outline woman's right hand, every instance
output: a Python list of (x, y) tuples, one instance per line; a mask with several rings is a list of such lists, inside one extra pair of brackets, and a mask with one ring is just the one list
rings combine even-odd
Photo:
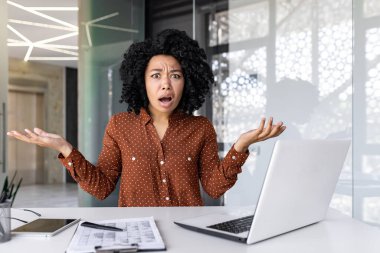
[(32, 131), (28, 129), (25, 129), (25, 133), (21, 133), (17, 131), (13, 130), (8, 132), (7, 135), (28, 143), (36, 144), (43, 147), (47, 147), (56, 150), (61, 153), (65, 158), (71, 153), (72, 149), (72, 145), (59, 135), (48, 133), (38, 128), (34, 128), (32, 133)]

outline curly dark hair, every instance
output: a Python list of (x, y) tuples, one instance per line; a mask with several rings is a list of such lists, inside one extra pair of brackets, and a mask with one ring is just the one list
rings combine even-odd
[(147, 109), (149, 102), (146, 91), (144, 78), (146, 68), (150, 59), (156, 55), (170, 55), (177, 59), (182, 68), (185, 83), (182, 97), (178, 106), (177, 110), (190, 114), (201, 107), (210, 88), (214, 81), (214, 76), (208, 63), (204, 49), (200, 48), (197, 41), (192, 39), (183, 31), (172, 29), (168, 29), (161, 32), (153, 39), (146, 39), (145, 41), (133, 43), (124, 55), (124, 59), (120, 68), (120, 74), (123, 85), (120, 103), (125, 102), (129, 105), (127, 111), (139, 114), (142, 107)]

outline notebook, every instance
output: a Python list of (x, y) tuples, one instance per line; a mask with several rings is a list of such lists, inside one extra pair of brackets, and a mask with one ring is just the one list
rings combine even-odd
[(279, 140), (275, 144), (271, 159), (256, 208), (255, 207), (241, 208), (227, 212), (215, 213), (198, 217), (191, 217), (173, 222), (176, 224), (187, 229), (207, 234), (250, 244), (274, 237), (318, 222), (324, 219), (350, 145), (350, 140)]

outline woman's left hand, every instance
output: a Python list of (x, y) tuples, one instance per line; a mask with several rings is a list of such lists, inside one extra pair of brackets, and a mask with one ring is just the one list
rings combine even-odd
[(280, 135), (286, 128), (283, 124), (283, 122), (279, 122), (274, 125), (273, 124), (273, 119), (271, 116), (267, 125), (266, 127), (265, 124), (266, 118), (262, 118), (260, 125), (258, 129), (254, 129), (242, 134), (237, 141), (234, 146), (235, 150), (239, 152), (246, 152), (251, 144), (269, 139), (270, 138), (276, 137)]

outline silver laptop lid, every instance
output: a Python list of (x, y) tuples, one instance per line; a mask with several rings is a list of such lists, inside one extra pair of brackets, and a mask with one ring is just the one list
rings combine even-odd
[(299, 140), (295, 141), (283, 140), (278, 140), (275, 145), (267, 173), (257, 206), (252, 225), (247, 240), (248, 245), (322, 220), (325, 216), (327, 210), (343, 165), (350, 144), (350, 140)]

